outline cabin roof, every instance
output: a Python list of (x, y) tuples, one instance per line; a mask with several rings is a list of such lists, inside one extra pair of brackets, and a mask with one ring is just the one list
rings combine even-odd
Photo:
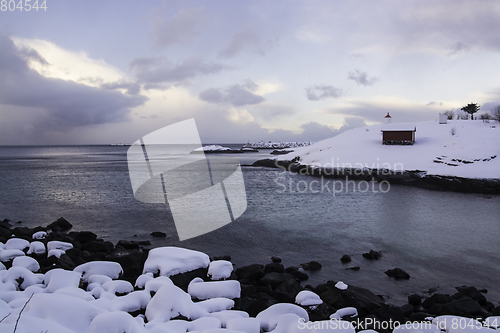
[(416, 127), (415, 125), (401, 124), (385, 124), (382, 128), (381, 130), (382, 132), (387, 131), (415, 131), (416, 133)]

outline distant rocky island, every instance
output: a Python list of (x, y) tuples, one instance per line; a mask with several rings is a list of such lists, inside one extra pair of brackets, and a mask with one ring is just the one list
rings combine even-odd
[(254, 143), (249, 142), (243, 147), (245, 148), (266, 149), (284, 149), (291, 148), (304, 147), (309, 146), (313, 144), (313, 142), (279, 142), (281, 141), (276, 142), (268, 141), (269, 142), (261, 141), (260, 142)]

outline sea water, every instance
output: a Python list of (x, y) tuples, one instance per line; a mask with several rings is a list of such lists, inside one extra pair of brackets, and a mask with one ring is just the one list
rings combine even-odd
[[(230, 254), (237, 267), (254, 263), (269, 264), (271, 256), (280, 256), (285, 266), (296, 266), (314, 259), (324, 265), (321, 270), (310, 274), (309, 284), (315, 285), (330, 280), (368, 288), (378, 294), (384, 295), (390, 303), (402, 305), (411, 292), (422, 294), (431, 287), (437, 287), (440, 292), (453, 293), (455, 286), (471, 285), (488, 290), (487, 299), (496, 302), (500, 301), (498, 282), (500, 271), (500, 196), (434, 191), (397, 185), (363, 184), (344, 179), (337, 180), (337, 193), (333, 193), (332, 183), (322, 185), (320, 179), (269, 168), (242, 166), (249, 206), (244, 214), (235, 221), (213, 232), (182, 242), (178, 240), (173, 220), (167, 205), (141, 203), (134, 198), (129, 178), (127, 162), (127, 147), (109, 146), (17, 146), (0, 148), (0, 219), (9, 218), (15, 226), (44, 226), (63, 216), (74, 226), (73, 230), (90, 230), (102, 238), (115, 243), (119, 240), (150, 240), (154, 246), (179, 246), (202, 251), (211, 256)], [(271, 157), (269, 149), (258, 152), (234, 155), (244, 166), (258, 159)], [(383, 271), (399, 267), (410, 273), (410, 280), (397, 281), (386, 276)], [(375, 262), (361, 256), (371, 249), (383, 252), (383, 257)], [(349, 264), (341, 264), (340, 257), (344, 254), (352, 255), (353, 261)], [(154, 231), (164, 231), (167, 238), (155, 238), (149, 235)], [(346, 270), (348, 266), (360, 266), (360, 271)], [(239, 149), (242, 145), (223, 145)], [(340, 192), (340, 185), (348, 187)]]

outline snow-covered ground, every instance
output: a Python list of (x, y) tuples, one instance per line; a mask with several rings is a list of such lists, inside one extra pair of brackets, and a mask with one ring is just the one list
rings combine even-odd
[(456, 120), (443, 124), (433, 121), (413, 123), (390, 124), (391, 127), (398, 126), (405, 128), (411, 126), (416, 128), (416, 140), (414, 145), (401, 146), (397, 145), (382, 145), (382, 129), (389, 125), (375, 125), (352, 129), (332, 138), (321, 141), (307, 147), (296, 148), (294, 152), (279, 156), (277, 160), (290, 160), (298, 156), (302, 165), (312, 165), (329, 168), (384, 169), (409, 171), (414, 170), (426, 171), (430, 175), (437, 175), (454, 176), (468, 178), (481, 178), (500, 179), (500, 124), (494, 122), (486, 123), (480, 120)]

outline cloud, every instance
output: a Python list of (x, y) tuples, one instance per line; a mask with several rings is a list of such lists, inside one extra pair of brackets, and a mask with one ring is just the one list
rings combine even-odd
[(217, 63), (204, 62), (201, 58), (191, 58), (179, 64), (175, 64), (164, 57), (143, 57), (134, 59), (130, 64), (129, 67), (137, 78), (139, 82), (149, 84), (149, 86), (147, 87), (160, 88), (163, 83), (177, 84), (182, 83), (188, 80), (201, 75), (207, 75), (216, 74), (228, 69), (230, 67)]
[[(72, 81), (46, 77), (29, 67), (28, 62), (33, 61), (43, 61), (37, 53), (32, 50), (28, 51), (24, 48), (18, 48), (10, 38), (4, 34), (0, 34), (0, 92), (0, 103), (5, 111), (2, 115), (4, 122), (13, 121), (9, 126), (12, 131), (17, 127), (32, 128), (40, 133), (51, 130), (59, 131), (69, 127), (125, 121), (131, 108), (143, 104), (147, 98), (143, 96), (130, 96), (114, 91), (93, 87)], [(13, 114), (13, 110), (20, 110), (24, 115), (24, 124), (18, 123), (21, 119)], [(32, 119), (36, 119), (37, 123), (29, 125)]]
[(241, 30), (232, 35), (231, 39), (227, 46), (219, 53), (219, 57), (224, 58), (233, 58), (246, 51), (250, 51), (258, 54), (263, 56), (270, 50), (278, 45), (278, 39), (271, 39), (264, 42), (260, 39), (256, 33), (250, 30)]
[(168, 21), (164, 21), (165, 10), (158, 10), (158, 15), (153, 22), (153, 30), (152, 34), (153, 44), (156, 48), (162, 48), (169, 47), (173, 45), (184, 45), (193, 40), (199, 31), (201, 26), (207, 19), (207, 15), (206, 10), (202, 7), (198, 7), (194, 8), (184, 8), (182, 9)]
[(461, 42), (458, 42), (451, 47), (450, 48), (449, 55), (456, 55), (456, 54), (469, 52), (471, 50), (471, 46)]
[(441, 106), (444, 104), (441, 102), (432, 101), (426, 104), (428, 106)]
[(110, 83), (101, 84), (101, 87), (107, 89), (113, 90), (118, 89), (125, 89), (127, 93), (127, 94), (134, 95), (138, 95), (140, 91), (140, 86), (138, 83), (134, 82), (130, 82), (125, 80), (120, 80), (122, 81), (118, 81)]
[(233, 122), (238, 123), (249, 123), (254, 121), (254, 118), (251, 113), (249, 113), (246, 109), (242, 109), (230, 108), (228, 113), (228, 117), (227, 118)]
[(367, 73), (366, 72), (362, 72), (358, 70), (355, 70), (355, 72), (349, 72), (348, 77), (348, 79), (353, 80), (359, 85), (367, 86), (371, 86), (372, 85), (379, 80), (378, 78), (374, 77), (369, 78)]
[(328, 85), (313, 85), (315, 86), (310, 86), (306, 88), (305, 89), (308, 100), (316, 101), (321, 100), (327, 98), (337, 98), (342, 96), (343, 94), (341, 89)]
[(259, 87), (252, 81), (247, 79), (244, 84), (240, 85), (239, 84), (233, 85), (223, 89), (213, 88), (209, 88), (199, 93), (199, 99), (210, 103), (228, 103), (234, 106), (239, 106), (257, 104), (263, 102), (265, 99), (261, 96), (251, 93)]

